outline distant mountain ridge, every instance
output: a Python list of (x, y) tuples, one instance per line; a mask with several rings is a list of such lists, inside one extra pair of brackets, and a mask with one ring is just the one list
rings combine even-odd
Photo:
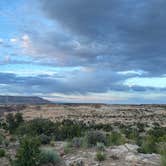
[(34, 96), (10, 96), (0, 95), (0, 104), (47, 104), (51, 103), (51, 102), (40, 97)]

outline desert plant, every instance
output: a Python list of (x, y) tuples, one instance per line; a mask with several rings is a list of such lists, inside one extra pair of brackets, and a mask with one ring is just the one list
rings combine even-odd
[(15, 135), (11, 135), (10, 139), (8, 140), (11, 142), (13, 142), (17, 141), (17, 136)]
[(55, 145), (55, 141), (51, 140), (50, 143), (51, 146), (54, 146)]
[(39, 148), (40, 142), (38, 138), (24, 137), (26, 138), (23, 138), (20, 142), (20, 146), (18, 150), (16, 156), (16, 160), (12, 163), (15, 163), (12, 165), (17, 166), (38, 166), (40, 159), (40, 152)]
[(0, 135), (0, 145), (3, 144), (4, 140), (4, 137), (1, 133)]
[(1, 148), (0, 149), (0, 157), (4, 157), (5, 155), (5, 150)]
[(60, 124), (55, 124), (56, 126), (58, 125), (61, 127), (58, 127), (58, 135), (57, 139), (63, 140), (75, 138), (73, 137), (81, 137), (86, 129), (86, 126), (81, 122), (69, 120), (63, 120), (61, 124), (59, 125)]
[(7, 148), (8, 147), (10, 142), (8, 141), (10, 140), (6, 139), (4, 140), (4, 144)]
[(39, 136), (43, 134), (49, 136), (53, 135), (51, 134), (55, 132), (54, 123), (49, 120), (45, 119), (37, 118), (35, 119), (34, 119), (25, 123), (24, 123), (17, 128), (17, 134), (20, 135), (25, 135), (27, 134), (33, 136)]
[(64, 147), (64, 153), (67, 154), (71, 152), (72, 148), (72, 143), (68, 141), (68, 142), (65, 143), (63, 149)]
[(23, 124), (24, 120), (22, 114), (23, 113), (17, 112), (15, 115), (15, 121), (17, 128), (22, 122)]
[(166, 153), (162, 154), (161, 155), (161, 166), (166, 166)]
[(22, 121), (24, 121), (21, 113), (17, 112), (14, 116), (12, 113), (10, 113), (6, 115), (7, 129), (8, 129), (10, 133), (14, 133), (17, 127), (22, 123), (24, 122)]
[(96, 146), (98, 151), (105, 151), (105, 145), (103, 143), (99, 142), (98, 142)]
[(112, 132), (109, 136), (108, 134), (107, 141), (108, 145), (120, 145), (125, 143), (125, 138), (121, 133), (117, 132), (113, 131), (115, 132)]
[(161, 156), (161, 166), (166, 166), (166, 143), (164, 142), (162, 142), (157, 145), (158, 149), (158, 152)]
[(41, 142), (41, 144), (49, 144), (51, 140), (52, 139), (48, 136), (44, 134), (41, 134), (39, 137), (39, 138)]
[(12, 133), (13, 133), (16, 127), (15, 119), (13, 114), (11, 113), (10, 113), (6, 115), (7, 128), (11, 134)]
[(106, 154), (104, 152), (98, 151), (96, 154), (96, 159), (99, 161), (104, 161), (106, 158)]
[(85, 136), (85, 140), (86, 140), (88, 146), (94, 146), (99, 142), (104, 143), (102, 144), (106, 144), (107, 140), (106, 139), (106, 134), (100, 131), (88, 131)]
[(49, 148), (43, 148), (41, 149), (40, 160), (40, 164), (51, 164), (49, 163), (56, 165), (54, 164), (58, 164), (61, 163), (61, 159), (62, 160), (58, 154), (53, 149)]
[(156, 144), (155, 137), (151, 135), (148, 135), (143, 139), (141, 147), (138, 149), (138, 152), (145, 153), (156, 153), (157, 152), (157, 148)]
[(76, 137), (72, 139), (72, 145), (73, 147), (80, 148), (83, 144), (83, 138)]

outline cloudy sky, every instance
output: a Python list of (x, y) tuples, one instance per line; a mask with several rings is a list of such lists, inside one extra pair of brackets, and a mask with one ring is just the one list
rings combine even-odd
[(166, 0), (82, 0), (5, 0), (0, 0), (0, 95), (37, 95), (56, 102), (91, 102), (114, 103), (165, 103), (166, 99)]

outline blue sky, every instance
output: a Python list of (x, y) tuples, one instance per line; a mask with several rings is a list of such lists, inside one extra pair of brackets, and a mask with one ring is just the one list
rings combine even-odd
[(166, 4), (165, 0), (151, 0), (147, 1), (127, 0), (90, 0), (24, 0), (0, 0), (0, 91), (2, 95), (37, 95), (56, 102), (91, 102), (114, 103), (129, 103), (133, 104), (146, 103), (165, 103), (166, 95), (166, 51), (165, 47), (166, 39), (166, 21)]

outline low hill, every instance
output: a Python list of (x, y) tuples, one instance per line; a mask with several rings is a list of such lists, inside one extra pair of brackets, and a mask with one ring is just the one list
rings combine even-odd
[(51, 103), (51, 102), (42, 98), (34, 96), (0, 96), (0, 104), (47, 104)]

